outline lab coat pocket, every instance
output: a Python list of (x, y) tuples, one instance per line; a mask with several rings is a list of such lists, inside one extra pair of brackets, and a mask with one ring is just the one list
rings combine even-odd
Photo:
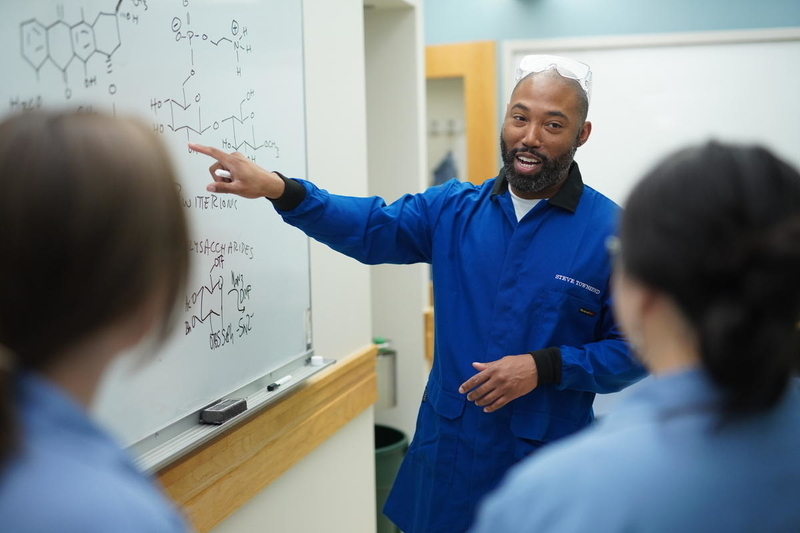
[(515, 448), (515, 459), (520, 460), (543, 445), (554, 440), (564, 437), (577, 431), (580, 426), (573, 421), (539, 412), (523, 412), (512, 412), (511, 423), (511, 430), (517, 441)]
[(535, 305), (536, 326), (539, 331), (538, 338), (548, 340), (542, 344), (546, 346), (555, 346), (564, 345), (577, 346), (598, 340), (597, 328), (601, 318), (601, 305), (599, 298), (590, 293), (582, 297), (578, 297), (570, 293), (548, 290), (540, 295)]
[(414, 455), (417, 460), (423, 463), (438, 481), (448, 484), (452, 482), (456, 464), (460, 429), (465, 402), (465, 396), (446, 391), (432, 378), (427, 385), (425, 395), (420, 410), (418, 424), (414, 439), (417, 443), (409, 453)]

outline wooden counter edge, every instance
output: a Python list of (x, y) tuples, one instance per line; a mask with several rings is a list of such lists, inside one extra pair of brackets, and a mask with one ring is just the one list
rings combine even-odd
[(157, 473), (157, 477), (167, 494), (180, 506), (195, 529), (200, 533), (209, 531), (377, 400), (377, 381), (375, 371), (376, 346), (370, 345), (342, 359), (242, 424), (235, 426), (219, 437), (174, 462)]

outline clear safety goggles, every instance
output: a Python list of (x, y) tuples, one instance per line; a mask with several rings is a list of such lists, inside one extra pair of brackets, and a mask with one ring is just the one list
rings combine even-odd
[(584, 90), (589, 100), (591, 97), (592, 75), (591, 68), (587, 64), (574, 60), (558, 56), (548, 55), (528, 55), (523, 57), (518, 68), (515, 73), (515, 82), (518, 82), (526, 76), (532, 73), (539, 73), (553, 68), (563, 77), (576, 80)]

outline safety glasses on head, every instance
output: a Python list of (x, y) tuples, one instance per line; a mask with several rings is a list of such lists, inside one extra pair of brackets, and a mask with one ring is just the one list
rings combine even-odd
[(528, 55), (523, 57), (515, 74), (515, 82), (518, 82), (526, 76), (532, 73), (539, 73), (553, 68), (563, 77), (572, 79), (577, 81), (586, 93), (588, 99), (591, 99), (592, 73), (590, 67), (585, 63), (567, 58), (551, 55)]

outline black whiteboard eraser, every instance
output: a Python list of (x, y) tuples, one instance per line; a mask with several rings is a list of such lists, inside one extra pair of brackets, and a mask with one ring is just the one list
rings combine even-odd
[(247, 409), (246, 399), (224, 399), (200, 411), (200, 423), (220, 425), (243, 412)]

